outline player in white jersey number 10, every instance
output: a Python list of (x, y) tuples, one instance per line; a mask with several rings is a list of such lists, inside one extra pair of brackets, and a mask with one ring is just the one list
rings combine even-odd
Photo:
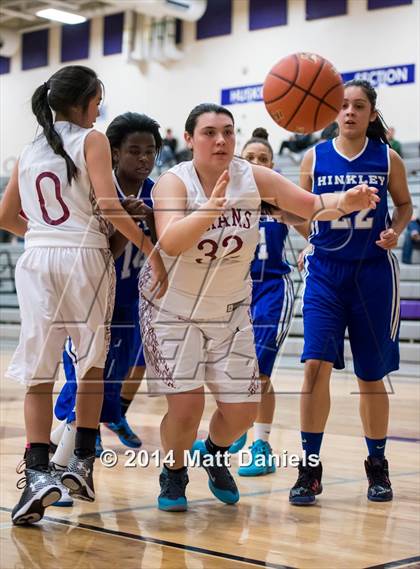
[[(16, 285), (22, 320), (19, 344), (6, 375), (26, 386), (25, 405), (26, 437), (24, 490), (12, 513), (13, 523), (21, 525), (37, 522), (42, 518), (45, 508), (58, 500), (61, 495), (60, 483), (66, 485), (75, 497), (93, 502), (95, 496), (92, 476), (96, 433), (103, 399), (103, 374), (109, 339), (109, 326), (114, 300), (114, 268), (109, 249), (107, 221), (111, 223), (149, 257), (153, 272), (152, 287), (158, 296), (164, 294), (166, 287), (166, 273), (160, 256), (149, 240), (120, 204), (112, 178), (111, 151), (106, 136), (91, 127), (98, 116), (103, 87), (94, 70), (80, 66), (68, 66), (59, 70), (45, 83), (37, 88), (32, 97), (32, 109), (43, 132), (23, 150), (6, 189), (0, 208), (0, 226), (25, 238), (25, 251), (16, 266)], [(77, 353), (77, 366), (80, 382), (76, 400), (77, 430), (74, 454), (60, 480), (56, 479), (48, 464), (49, 443), (52, 420), (52, 391), (58, 372), (62, 349), (67, 336), (71, 337)]]

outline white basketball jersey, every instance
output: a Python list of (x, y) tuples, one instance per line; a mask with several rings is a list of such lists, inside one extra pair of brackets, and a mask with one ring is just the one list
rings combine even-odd
[(112, 227), (101, 215), (97, 205), (87, 170), (84, 151), (85, 138), (94, 129), (85, 129), (64, 120), (54, 123), (54, 128), (61, 136), (65, 150), (72, 159), (78, 169), (78, 177), (68, 184), (66, 162), (62, 157), (54, 153), (43, 134), (37, 137), (35, 141), (24, 148), (19, 160), (19, 190), (23, 211), (28, 219), (28, 230), (25, 236), (25, 247), (75, 247), (108, 248), (108, 236)]
[[(229, 167), (230, 180), (226, 191), (227, 203), (224, 213), (218, 216), (193, 247), (177, 257), (170, 257), (161, 250), (161, 255), (169, 276), (169, 285), (167, 293), (157, 304), (168, 311), (188, 318), (199, 319), (218, 318), (233, 310), (237, 303), (250, 297), (252, 283), (249, 274), (250, 264), (254, 256), (259, 236), (260, 196), (249, 162), (235, 157)], [(198, 177), (192, 161), (181, 163), (168, 171), (180, 178), (186, 187), (187, 194), (186, 215), (208, 201)]]

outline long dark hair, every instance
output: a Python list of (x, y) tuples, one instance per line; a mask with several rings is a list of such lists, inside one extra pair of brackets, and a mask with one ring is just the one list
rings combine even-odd
[(49, 144), (55, 153), (65, 159), (67, 170), (67, 177), (69, 184), (77, 177), (78, 172), (75, 164), (64, 148), (61, 136), (54, 128), (54, 124), (52, 110), (66, 114), (71, 106), (80, 106), (85, 112), (91, 100), (103, 86), (95, 71), (87, 67), (77, 65), (75, 66), (67, 66), (54, 73), (47, 82), (37, 88), (32, 97), (32, 110)]
[(199, 116), (205, 113), (209, 113), (224, 114), (230, 117), (232, 121), (232, 124), (234, 124), (234, 118), (232, 114), (229, 110), (222, 106), (216, 104), (208, 103), (202, 103), (193, 108), (188, 117), (185, 124), (185, 131), (193, 137), (194, 132)]
[(106, 135), (110, 141), (111, 148), (120, 148), (122, 143), (128, 135), (137, 132), (146, 132), (152, 134), (155, 141), (157, 154), (159, 153), (162, 147), (162, 138), (159, 131), (160, 125), (152, 118), (144, 114), (140, 114), (132, 112), (127, 112), (117, 116), (109, 125), (106, 131)]
[(377, 113), (377, 117), (374, 121), (369, 123), (366, 134), (369, 139), (375, 139), (381, 141), (386, 144), (389, 144), (386, 136), (388, 128), (380, 111), (376, 108), (377, 94), (371, 83), (365, 80), (354, 79), (345, 83), (344, 88), (351, 87), (358, 87), (362, 89), (367, 97), (371, 105), (371, 109)]

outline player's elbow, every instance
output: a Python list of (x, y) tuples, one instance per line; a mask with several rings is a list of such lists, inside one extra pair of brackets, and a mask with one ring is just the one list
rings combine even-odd
[(7, 230), (7, 231), (10, 229), (11, 219), (10, 213), (7, 210), (3, 205), (0, 205), (0, 229)]
[(410, 202), (404, 205), (407, 207), (405, 208), (408, 216), (409, 216), (410, 220), (413, 215), (414, 210), (412, 202), (410, 197)]
[(97, 199), (97, 203), (102, 215), (108, 218), (113, 216), (117, 216), (126, 213), (120, 202), (118, 198), (112, 197), (102, 197)]
[(113, 207), (109, 204), (105, 205), (102, 205), (100, 208), (101, 214), (110, 221), (111, 221), (116, 217), (121, 216), (122, 210), (118, 207)]
[(183, 252), (182, 248), (177, 245), (177, 243), (172, 240), (167, 238), (164, 238), (159, 240), (160, 249), (161, 249), (166, 255), (175, 257), (179, 255)]
[(162, 245), (161, 241), (160, 243), (160, 247), (163, 252), (167, 255), (170, 256), (176, 256), (179, 254), (176, 247), (175, 247), (168, 245)]

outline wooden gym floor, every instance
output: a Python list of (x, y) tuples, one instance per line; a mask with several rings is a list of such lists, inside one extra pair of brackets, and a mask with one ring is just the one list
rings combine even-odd
[[(288, 492), (296, 477), (296, 470), (290, 467), (278, 469), (275, 474), (258, 478), (236, 478), (241, 492), (241, 500), (237, 506), (225, 506), (209, 494), (206, 472), (196, 468), (190, 469), (190, 483), (188, 487), (189, 511), (185, 513), (164, 513), (156, 509), (159, 469), (154, 466), (130, 468), (124, 467), (127, 457), (114, 434), (103, 428), (103, 446), (119, 452), (119, 465), (109, 470), (97, 461), (95, 475), (97, 500), (92, 504), (77, 502), (73, 508), (49, 507), (42, 523), (28, 528), (12, 527), (10, 513), (18, 498), (16, 466), (21, 458), (25, 441), (23, 423), (23, 388), (3, 378), (11, 353), (4, 350), (1, 357), (0, 458), (1, 485), (0, 504), (0, 569), (92, 569), (177, 568), (200, 569), (261, 567), (282, 568), (315, 568), (420, 567), (419, 506), (420, 483), (419, 386), (416, 378), (398, 377), (388, 382), (391, 404), (390, 440), (387, 449), (395, 498), (392, 503), (374, 504), (366, 500), (367, 485), (363, 464), (366, 452), (358, 415), (357, 385), (351, 373), (335, 375), (332, 385), (332, 410), (323, 444), (324, 490), (316, 505), (308, 508), (291, 507), (288, 502)], [(298, 408), (302, 369), (276, 371), (277, 408), (271, 443), (276, 454), (286, 450), (290, 453), (299, 453)], [(159, 447), (159, 425), (165, 406), (161, 398), (148, 398), (142, 391), (129, 410), (129, 420), (143, 440), (143, 448), (151, 453)], [(209, 395), (202, 427), (202, 436), (206, 431), (213, 403)]]

